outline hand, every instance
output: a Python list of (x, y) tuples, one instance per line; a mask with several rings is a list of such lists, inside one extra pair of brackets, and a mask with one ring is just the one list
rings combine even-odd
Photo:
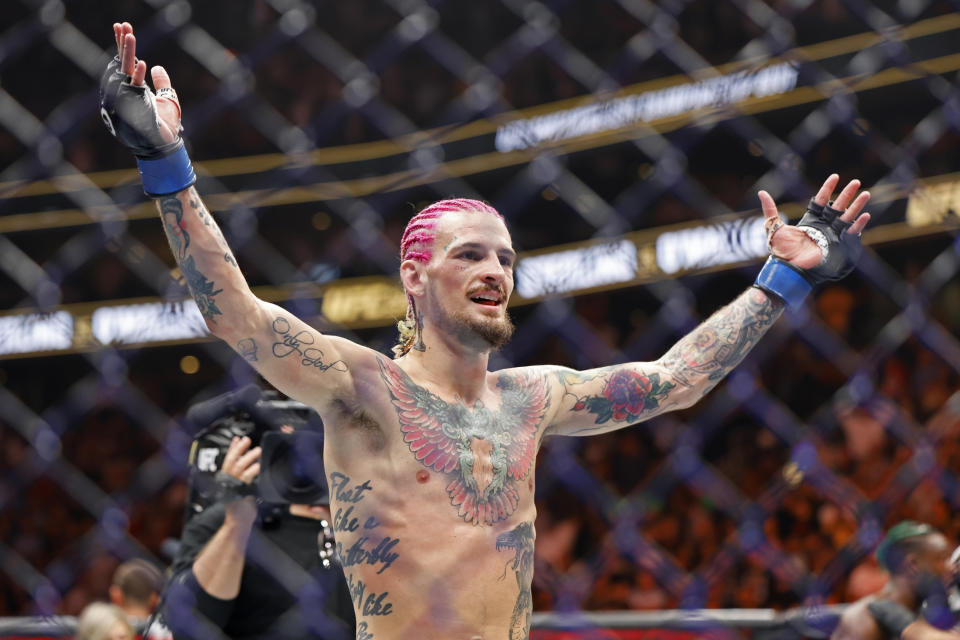
[(144, 61), (136, 59), (136, 40), (130, 23), (116, 23), (113, 27), (118, 53), (108, 64), (100, 80), (99, 99), (101, 116), (110, 133), (132, 152), (136, 158), (145, 194), (154, 198), (170, 196), (190, 188), (197, 180), (180, 132), (180, 106), (167, 74), (161, 67), (153, 67), (152, 74), (156, 94), (144, 83), (147, 67)]
[[(156, 93), (155, 98), (160, 129), (159, 134), (166, 143), (175, 142), (181, 130), (181, 110), (176, 92), (172, 88), (170, 77), (163, 67), (156, 66), (151, 69), (151, 76)], [(147, 67), (145, 60), (136, 60), (136, 41), (131, 23), (114, 23), (113, 27), (120, 65), (120, 72), (130, 76), (130, 84), (139, 87), (144, 86)]]
[[(261, 447), (250, 448), (252, 441), (248, 436), (233, 438), (221, 465), (220, 472), (230, 476), (246, 484), (252, 483), (256, 478), (260, 470)], [(255, 497), (247, 496), (241, 499), (228, 502), (226, 508), (228, 517), (241, 519), (250, 523), (255, 519), (257, 511)]]
[[(760, 199), (768, 235), (768, 244), (773, 255), (801, 269), (808, 270), (819, 266), (824, 256), (821, 247), (806, 233), (799, 227), (784, 224), (778, 213), (774, 200), (766, 191), (760, 191), (758, 195)], [(852, 180), (840, 193), (831, 205), (833, 209), (843, 212), (839, 219), (851, 226), (845, 232), (856, 236), (864, 229), (870, 219), (870, 213), (861, 213), (871, 195), (865, 191), (854, 197), (860, 187), (860, 180)], [(825, 181), (813, 200), (817, 205), (825, 206), (839, 183), (839, 176), (833, 173)]]
[(260, 469), (259, 461), (261, 453), (261, 447), (250, 448), (252, 441), (248, 436), (233, 438), (222, 463), (220, 471), (237, 479), (246, 484), (252, 483), (259, 473)]

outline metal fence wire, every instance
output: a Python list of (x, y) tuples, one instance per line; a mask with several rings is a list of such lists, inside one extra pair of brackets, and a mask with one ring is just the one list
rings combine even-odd
[(0, 9), (0, 383), (0, 615), (70, 615), (104, 594), (112, 570), (121, 560), (142, 555), (165, 565), (164, 543), (181, 532), (190, 435), (181, 418), (189, 404), (255, 380), (255, 373), (225, 346), (209, 338), (191, 303), (127, 153), (109, 137), (99, 119), (96, 86), (113, 49), (111, 22), (128, 19), (137, 27), (139, 56), (168, 69), (183, 103), (185, 132), (204, 193), (255, 292), (323, 328), (389, 353), (403, 304), (395, 279), (400, 232), (409, 216), (427, 202), (455, 195), (486, 200), (504, 214), (519, 250), (515, 340), (494, 358), (494, 368), (547, 362), (582, 368), (631, 360), (652, 360), (753, 280), (764, 249), (755, 193), (765, 188), (793, 218), (829, 171), (863, 179), (874, 195), (864, 257), (851, 278), (821, 289), (803, 310), (787, 314), (733, 374), (697, 405), (609, 435), (548, 441), (537, 464), (538, 535), (533, 600), (537, 611), (787, 607), (845, 601), (875, 588), (880, 573), (870, 555), (888, 525), (910, 516), (960, 538), (960, 290), (958, 154), (960, 2), (917, 0), (486, 0), (470, 3), (441, 0), (119, 0), (108, 3), (56, 0), (7, 0)]

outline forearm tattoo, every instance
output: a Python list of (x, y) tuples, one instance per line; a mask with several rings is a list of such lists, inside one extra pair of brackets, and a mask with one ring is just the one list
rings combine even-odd
[(215, 323), (215, 316), (222, 314), (214, 299), (217, 294), (221, 293), (223, 289), (214, 289), (215, 284), (210, 280), (196, 267), (193, 255), (189, 255), (180, 263), (181, 271), (203, 317)]
[[(681, 406), (677, 393), (691, 389), (703, 395), (710, 390), (741, 361), (782, 313), (783, 303), (752, 287), (729, 305), (719, 311), (670, 349), (660, 361), (656, 371), (643, 365), (619, 365), (584, 373), (562, 368), (555, 369), (554, 373), (562, 385), (565, 397), (573, 397), (573, 412), (584, 411), (596, 416), (594, 424), (618, 423), (629, 424), (648, 418), (661, 411)], [(580, 386), (593, 381), (591, 392), (584, 395), (575, 392)], [(589, 427), (570, 435), (581, 435), (602, 429)], [(598, 394), (597, 390), (597, 378), (602, 384)]]
[(186, 251), (190, 243), (190, 237), (186, 229), (186, 225), (183, 219), (184, 212), (180, 201), (175, 197), (161, 199), (160, 204), (161, 216), (166, 234), (175, 258), (179, 262), (186, 257)]
[(695, 330), (686, 336), (667, 352), (661, 361), (677, 384), (687, 387), (701, 388), (702, 394), (707, 393), (743, 359), (783, 312), (783, 303), (756, 288), (752, 287), (733, 302), (717, 312)]
[[(215, 316), (223, 315), (215, 300), (215, 296), (223, 291), (197, 267), (194, 255), (188, 255), (187, 250), (191, 242), (188, 225), (184, 218), (183, 207), (178, 197), (168, 197), (160, 200), (159, 205), (165, 231), (172, 250), (188, 287), (197, 304), (202, 316), (210, 322), (216, 322)], [(190, 199), (190, 203), (201, 216), (202, 204)]]

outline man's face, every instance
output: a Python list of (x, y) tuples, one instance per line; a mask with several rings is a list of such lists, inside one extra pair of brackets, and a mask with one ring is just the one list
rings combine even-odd
[(952, 574), (952, 569), (950, 561), (951, 548), (945, 537), (938, 533), (925, 536), (924, 549), (916, 554), (917, 567), (921, 570), (941, 577), (944, 583), (950, 583)]
[(424, 302), (421, 306), (426, 316), (438, 330), (453, 336), (463, 344), (479, 350), (497, 349), (503, 346), (513, 334), (513, 326), (505, 309), (513, 289), (513, 269), (515, 257), (510, 237), (505, 225), (500, 219), (487, 213), (457, 213), (447, 213), (439, 219), (437, 232), (433, 245), (433, 256), (426, 266), (427, 284)]

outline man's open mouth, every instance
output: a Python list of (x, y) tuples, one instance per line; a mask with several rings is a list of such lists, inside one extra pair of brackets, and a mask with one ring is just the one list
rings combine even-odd
[(474, 302), (486, 306), (499, 306), (501, 303), (501, 296), (498, 294), (490, 292), (491, 293), (478, 293), (471, 296), (470, 299)]

